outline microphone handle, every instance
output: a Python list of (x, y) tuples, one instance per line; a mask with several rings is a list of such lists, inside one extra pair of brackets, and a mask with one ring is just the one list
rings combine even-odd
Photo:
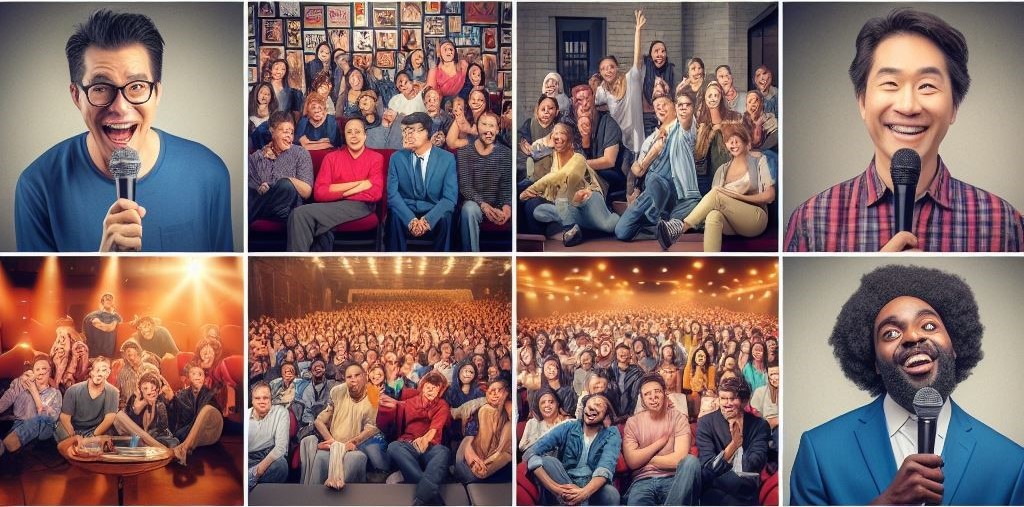
[(916, 188), (906, 185), (894, 185), (894, 212), (895, 232), (900, 232), (904, 231), (913, 232), (914, 206)]
[(136, 200), (135, 194), (136, 194), (136, 178), (115, 178), (115, 182), (118, 198), (122, 198), (134, 201)]
[(924, 418), (918, 417), (918, 453), (923, 454), (934, 454), (934, 450), (936, 435), (936, 420), (931, 418)]

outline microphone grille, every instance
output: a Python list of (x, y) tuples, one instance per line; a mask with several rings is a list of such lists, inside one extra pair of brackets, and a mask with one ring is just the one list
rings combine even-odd
[(937, 390), (931, 387), (922, 387), (915, 395), (913, 402), (916, 415), (920, 418), (933, 418), (937, 417), (943, 404), (943, 398)]
[(920, 176), (921, 168), (921, 162), (919, 154), (913, 150), (908, 148), (903, 148), (896, 151), (893, 156), (891, 162), (891, 177), (894, 184), (899, 185), (916, 186)]
[(110, 172), (115, 179), (122, 178), (134, 178), (137, 176), (141, 166), (141, 161), (138, 152), (132, 148), (129, 147), (117, 148), (112, 154), (109, 165)]

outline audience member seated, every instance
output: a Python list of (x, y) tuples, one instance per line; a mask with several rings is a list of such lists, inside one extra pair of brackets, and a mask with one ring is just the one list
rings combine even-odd
[(399, 438), (388, 445), (388, 455), (393, 463), (401, 472), (405, 482), (416, 484), (415, 502), (420, 505), (436, 505), (443, 504), (439, 496), (441, 485), (447, 477), (450, 451), (441, 441), (443, 430), (450, 417), (449, 406), (440, 396), (447, 387), (447, 382), (441, 373), (430, 372), (421, 380), (419, 396), (398, 402), (404, 415), (404, 425), (399, 427)]
[(289, 418), (287, 410), (282, 406), (271, 403), (271, 390), (269, 385), (264, 382), (257, 382), (251, 389), (251, 407), (249, 416), (248, 435), (248, 486), (250, 491), (259, 483), (280, 483), (286, 481), (288, 475), (287, 454), (288, 448)]
[(754, 505), (758, 503), (761, 470), (765, 467), (770, 436), (770, 429), (764, 420), (744, 410), (750, 399), (750, 390), (743, 378), (727, 378), (718, 383), (718, 392), (720, 409), (700, 419), (698, 423), (697, 440), (699, 456), (702, 466), (702, 487), (701, 500), (704, 505)]
[(58, 451), (65, 456), (81, 454), (82, 444), (92, 437), (110, 436), (118, 405), (118, 390), (107, 382), (110, 372), (110, 360), (102, 355), (91, 360), (88, 380), (76, 384), (68, 388), (63, 397), (63, 403), (55, 433), (58, 444)]
[(280, 110), (272, 114), (268, 123), (273, 140), (266, 146), (259, 148), (249, 156), (248, 180), (249, 196), (249, 206), (248, 219), (249, 223), (261, 218), (286, 220), (293, 209), (302, 204), (304, 199), (308, 199), (312, 193), (313, 174), (312, 161), (308, 151), (300, 146), (293, 145), (294, 133), (294, 125), (290, 115)]
[(171, 390), (158, 373), (146, 372), (139, 379), (137, 385), (130, 395), (124, 408), (115, 415), (114, 425), (120, 435), (138, 435), (147, 446), (161, 448), (173, 448), (178, 446), (180, 442), (170, 431), (168, 413), (165, 397), (161, 390)]
[(486, 395), (486, 404), (479, 408), (467, 427), (466, 434), (456, 454), (455, 475), (461, 483), (468, 484), (478, 482), (511, 482), (512, 439), (511, 406), (507, 405), (509, 393), (508, 380), (500, 377), (489, 382)]
[(392, 155), (389, 163), (387, 188), (389, 212), (387, 232), (388, 251), (406, 251), (408, 238), (425, 238), (432, 236), (433, 250), (441, 252), (450, 251), (450, 240), (453, 210), (458, 197), (458, 185), (454, 158), (449, 152), (434, 147), (430, 141), (429, 134), (432, 121), (426, 113), (415, 113), (404, 118), (402, 122), (404, 149)]
[(301, 146), (308, 151), (319, 150), (329, 150), (340, 144), (337, 122), (333, 114), (328, 114), (327, 103), (328, 97), (317, 92), (312, 92), (307, 96), (304, 107), (304, 115), (296, 126), (293, 138), (293, 143)]
[(54, 435), (54, 427), (62, 408), (63, 397), (59, 390), (51, 386), (51, 366), (48, 356), (38, 355), (33, 360), (30, 368), (12, 382), (0, 399), (0, 414), (13, 407), (14, 423), (12, 429), (3, 439), (0, 449), (0, 457), (6, 452), (15, 452), (36, 440), (51, 440)]
[(460, 195), (463, 200), (461, 211), (460, 231), (464, 251), (480, 252), (480, 226), (485, 220), (498, 226), (508, 223), (511, 217), (511, 205), (510, 196), (512, 189), (510, 167), (511, 159), (511, 151), (503, 145), (495, 143), (498, 130), (498, 117), (491, 112), (485, 112), (477, 118), (477, 128), (479, 133), (475, 141), (457, 150), (457, 167)]
[(167, 389), (168, 400), (169, 426), (174, 436), (181, 443), (173, 448), (174, 455), (180, 464), (186, 465), (188, 456), (196, 448), (215, 444), (220, 439), (223, 429), (224, 421), (221, 410), (216, 401), (216, 393), (207, 382), (206, 370), (197, 362), (189, 362), (185, 368), (187, 385), (176, 393)]

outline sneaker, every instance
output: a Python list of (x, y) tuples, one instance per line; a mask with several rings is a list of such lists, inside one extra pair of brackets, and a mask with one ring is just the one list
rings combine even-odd
[(571, 228), (564, 232), (563, 237), (563, 245), (566, 247), (573, 247), (583, 243), (583, 235), (582, 230), (578, 224), (574, 224)]
[(684, 226), (682, 221), (678, 219), (672, 219), (667, 221), (662, 220), (658, 223), (656, 236), (660, 245), (663, 250), (668, 250), (684, 232)]

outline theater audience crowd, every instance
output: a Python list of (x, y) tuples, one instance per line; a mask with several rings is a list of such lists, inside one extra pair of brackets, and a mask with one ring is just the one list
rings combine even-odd
[(538, 99), (531, 98), (532, 111), (517, 129), (517, 192), (519, 196), (519, 232), (561, 239), (567, 247), (575, 247), (588, 238), (612, 235), (620, 241), (657, 240), (666, 251), (686, 232), (704, 233), (704, 251), (721, 251), (723, 236), (757, 237), (766, 231), (768, 206), (774, 202), (778, 176), (778, 93), (771, 70), (764, 64), (751, 71), (754, 89), (743, 91), (744, 76), (734, 76), (730, 62), (718, 62), (713, 73), (696, 54), (687, 60), (685, 71), (677, 73), (670, 56), (674, 50), (658, 39), (650, 41), (646, 54), (642, 52), (647, 16), (639, 9), (635, 14), (633, 53), (625, 60), (609, 54), (600, 60), (599, 71), (586, 82), (565, 82), (557, 72), (551, 72), (529, 90), (541, 89)]
[[(250, 487), (260, 482), (293, 482), (344, 489), (346, 483), (401, 482), (416, 484), (416, 501), (422, 504), (439, 504), (439, 487), (446, 482), (510, 482), (512, 475), (513, 409), (511, 381), (511, 304), (507, 301), (446, 298), (431, 290), (381, 290), (335, 311), (318, 311), (287, 319), (262, 314), (249, 322), (249, 376), (254, 406), (249, 418), (261, 422), (256, 448), (250, 435), (250, 475)], [(268, 421), (276, 419), (280, 426), (268, 427)], [(287, 464), (282, 474), (278, 459)]]
[(775, 474), (778, 464), (778, 316), (728, 310), (718, 307), (674, 303), (660, 308), (645, 306), (554, 314), (543, 318), (519, 318), (517, 329), (517, 390), (520, 462), (516, 480), (532, 483), (535, 501), (546, 505), (587, 501), (592, 505), (750, 505), (759, 503), (762, 480)]
[[(287, 85), (290, 68), (286, 59), (268, 60), (261, 72), (262, 80), (249, 88), (249, 225), (261, 219), (287, 224), (287, 244), (290, 251), (333, 251), (335, 237), (350, 231), (333, 229), (363, 219), (381, 205), (389, 211), (386, 248), (390, 251), (406, 251), (406, 238), (430, 240), (435, 251), (479, 251), (481, 226), (508, 232), (510, 244), (512, 203), (511, 107), (480, 65), (460, 58), (452, 41), (444, 40), (438, 45), (437, 58), (425, 63), (422, 49), (407, 51), (405, 68), (385, 72), (360, 60), (352, 62), (351, 55), (336, 49), (332, 55), (324, 42), (321, 57), (302, 70), (311, 89), (304, 93)], [(320, 206), (315, 227), (307, 217), (297, 224), (289, 218), (301, 205), (358, 204), (357, 210), (330, 211), (330, 207)], [(364, 149), (386, 155), (363, 157)]]

